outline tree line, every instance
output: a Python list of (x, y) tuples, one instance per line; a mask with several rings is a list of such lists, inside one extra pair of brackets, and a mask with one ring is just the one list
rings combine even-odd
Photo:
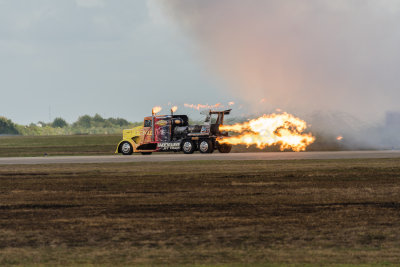
[(93, 115), (95, 116), (85, 115), (81, 116), (74, 122), (70, 124), (64, 119), (60, 117), (55, 118), (53, 121), (48, 123), (41, 121), (27, 125), (19, 125), (7, 118), (0, 116), (0, 134), (5, 135), (41, 135), (64, 134), (100, 134), (119, 133), (122, 129), (137, 126), (141, 124), (141, 122), (132, 123), (122, 118), (104, 118), (98, 114)]

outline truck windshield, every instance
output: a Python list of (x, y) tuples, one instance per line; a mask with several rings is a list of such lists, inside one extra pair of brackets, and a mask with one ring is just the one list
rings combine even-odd
[(151, 127), (151, 120), (145, 120), (144, 123), (144, 127)]

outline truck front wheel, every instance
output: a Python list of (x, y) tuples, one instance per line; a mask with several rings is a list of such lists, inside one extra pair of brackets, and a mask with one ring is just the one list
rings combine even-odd
[(200, 140), (199, 145), (199, 151), (202, 153), (212, 153), (214, 150), (213, 145), (211, 140), (207, 139), (202, 139), (204, 140)]
[(133, 153), (133, 149), (132, 145), (128, 142), (123, 142), (120, 146), (120, 152), (124, 155), (131, 155)]

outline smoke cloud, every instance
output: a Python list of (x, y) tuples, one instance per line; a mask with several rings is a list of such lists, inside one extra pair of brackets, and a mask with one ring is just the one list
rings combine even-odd
[[(399, 109), (400, 84), (400, 1), (392, 0), (303, 0), (246, 0), (160, 0), (165, 10), (183, 30), (189, 36), (194, 40), (202, 56), (208, 64), (211, 73), (216, 73), (225, 80), (231, 94), (258, 108), (262, 105), (271, 108), (279, 107), (292, 112), (309, 112), (317, 110), (336, 110), (350, 113), (360, 118), (381, 119), (387, 110)], [(264, 97), (266, 102), (259, 103)]]

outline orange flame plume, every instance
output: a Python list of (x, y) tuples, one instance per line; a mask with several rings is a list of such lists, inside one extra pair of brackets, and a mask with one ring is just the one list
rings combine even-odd
[(336, 139), (339, 141), (341, 141), (343, 138), (343, 136), (338, 136)]
[(259, 148), (265, 148), (266, 146), (279, 145), (281, 150), (290, 149), (297, 152), (306, 150), (306, 147), (315, 141), (315, 137), (310, 133), (303, 133), (307, 126), (306, 122), (286, 112), (281, 114), (276, 114), (264, 115), (256, 119), (251, 120), (247, 122), (230, 125), (221, 125), (219, 129), (222, 131), (229, 131), (239, 133), (238, 135), (227, 137), (223, 137), (218, 140), (219, 143), (226, 143), (234, 145), (240, 144), (244, 144), (248, 146), (255, 145)]
[(179, 108), (177, 106), (173, 106), (171, 109), (171, 110), (174, 114), (177, 110)]
[(155, 114), (159, 113), (159, 112), (163, 109), (159, 106), (155, 106), (154, 108), (153, 106), (152, 113)]

